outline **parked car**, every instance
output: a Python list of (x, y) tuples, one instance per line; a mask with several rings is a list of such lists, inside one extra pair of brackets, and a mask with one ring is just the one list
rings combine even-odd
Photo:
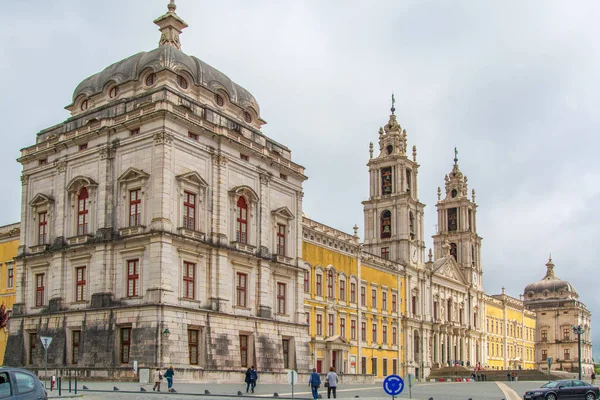
[(571, 399), (592, 400), (596, 400), (598, 397), (600, 389), (596, 386), (591, 385), (586, 382), (578, 380), (560, 380), (549, 382), (538, 389), (531, 390), (526, 392), (523, 397), (524, 400), (554, 400)]
[(0, 367), (0, 399), (15, 400), (48, 400), (48, 395), (43, 384), (35, 374), (27, 370), (7, 367)]

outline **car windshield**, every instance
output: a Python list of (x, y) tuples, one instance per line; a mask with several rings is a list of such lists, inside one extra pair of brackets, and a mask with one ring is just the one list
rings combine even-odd
[(553, 388), (558, 387), (561, 383), (563, 381), (551, 381), (553, 382), (548, 382), (548, 383), (542, 386), (542, 388)]

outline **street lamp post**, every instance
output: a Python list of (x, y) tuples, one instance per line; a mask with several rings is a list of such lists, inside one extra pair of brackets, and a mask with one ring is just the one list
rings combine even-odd
[(579, 380), (583, 379), (582, 378), (581, 356), (581, 335), (586, 331), (580, 326), (582, 325), (576, 325), (572, 327), (573, 331), (578, 337), (578, 372)]

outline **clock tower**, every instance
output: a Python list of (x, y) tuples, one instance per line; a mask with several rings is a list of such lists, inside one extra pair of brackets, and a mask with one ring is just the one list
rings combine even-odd
[(433, 236), (434, 244), (434, 255), (436, 259), (445, 255), (444, 250), (448, 245), (451, 254), (459, 264), (464, 275), (470, 283), (477, 288), (481, 288), (482, 269), (480, 255), (482, 238), (477, 234), (475, 192), (474, 188), (471, 193), (471, 199), (468, 198), (467, 178), (460, 170), (458, 164), (458, 152), (455, 148), (455, 155), (453, 169), (445, 178), (445, 195), (442, 195), (442, 190), (438, 186), (438, 200), (436, 205), (438, 216), (437, 233)]
[(425, 205), (418, 201), (418, 167), (416, 145), (412, 149), (412, 160), (407, 155), (407, 134), (397, 121), (394, 105), (394, 99), (392, 95), (392, 108), (388, 123), (379, 130), (379, 149), (375, 152), (373, 142), (370, 143), (370, 157), (367, 165), (369, 169), (369, 199), (363, 202), (365, 223), (364, 250), (378, 256), (405, 264), (411, 263), (417, 265), (424, 264), (423, 218)]

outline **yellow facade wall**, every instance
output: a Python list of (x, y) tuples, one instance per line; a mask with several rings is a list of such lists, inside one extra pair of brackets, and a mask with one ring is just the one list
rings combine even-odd
[[(0, 228), (0, 304), (3, 304), (8, 313), (11, 311), (16, 299), (16, 273), (14, 259), (16, 257), (19, 244), (19, 224), (14, 224)], [(0, 365), (2, 365), (4, 357), (8, 335), (8, 328), (0, 329)], [(9, 269), (12, 269), (12, 282), (9, 282)]]

